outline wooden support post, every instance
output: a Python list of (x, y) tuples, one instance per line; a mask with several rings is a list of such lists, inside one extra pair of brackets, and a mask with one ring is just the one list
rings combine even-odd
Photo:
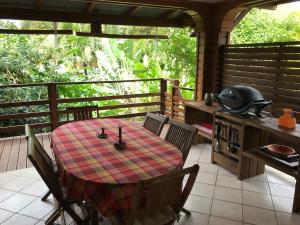
[(172, 84), (174, 88), (175, 86), (175, 89), (174, 96), (178, 96), (181, 97), (181, 95), (180, 90), (176, 87), (179, 87), (180, 82), (178, 81), (180, 80), (173, 80), (173, 84)]
[(57, 95), (57, 87), (55, 83), (49, 83), (47, 87), (48, 87), (49, 106), (50, 110), (51, 124), (51, 129), (54, 130), (58, 125), (58, 112)]
[(176, 90), (174, 86), (172, 86), (171, 93), (171, 116), (172, 120), (174, 116), (174, 97), (176, 93)]
[(239, 3), (239, 1), (232, 1), (221, 3), (217, 6), (206, 10), (200, 10), (194, 9), (194, 13), (190, 13), (196, 23), (197, 45), (197, 67), (196, 71), (195, 98), (196, 101), (201, 101), (206, 92), (215, 92), (219, 91), (221, 80), (220, 73), (218, 70), (219, 47), (229, 42), (229, 34), (236, 24), (234, 22), (236, 18), (244, 8), (234, 9)]
[(200, 101), (202, 100), (203, 92), (203, 69), (204, 55), (204, 51), (205, 39), (204, 32), (198, 32), (196, 33), (197, 39), (197, 44), (196, 49), (197, 47), (196, 55), (197, 62), (196, 60), (196, 76), (195, 89), (194, 100), (196, 101)]
[(160, 84), (160, 89), (161, 95), (160, 100), (161, 102), (160, 109), (163, 115), (164, 113), (165, 115), (165, 92), (167, 92), (167, 81), (165, 79), (161, 79)]

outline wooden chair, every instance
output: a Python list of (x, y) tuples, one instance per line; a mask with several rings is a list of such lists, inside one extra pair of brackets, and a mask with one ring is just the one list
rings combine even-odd
[[(36, 137), (32, 132), (29, 126), (30, 125), (25, 125), (25, 133), (26, 137), (28, 137), (30, 136), (38, 146), (38, 150), (41, 150), (40, 154), (41, 154), (48, 165), (54, 170), (57, 175), (58, 171), (55, 161), (51, 159), (51, 158), (44, 149), (42, 145), (40, 143)], [(42, 198), (41, 200), (45, 202), (50, 195), (51, 193), (50, 189)]]
[(45, 223), (46, 225), (50, 225), (54, 224), (54, 221), (59, 217), (62, 212), (66, 211), (72, 218), (77, 224), (86, 224), (88, 218), (84, 219), (86, 220), (81, 219), (71, 206), (77, 202), (72, 201), (66, 198), (60, 186), (59, 179), (53, 168), (49, 163), (48, 159), (44, 158), (44, 154), (40, 152), (45, 152), (42, 146), (37, 142), (35, 137), (32, 134), (28, 125), (26, 125), (26, 131), (28, 136), (26, 136), (28, 143), (28, 157), (47, 186), (55, 198), (58, 202), (58, 207), (50, 216)]
[[(168, 174), (152, 178), (138, 183), (133, 197), (130, 211), (116, 217), (112, 220), (112, 224), (131, 225), (165, 225), (172, 224), (177, 220), (179, 220), (179, 215), (192, 189), (199, 170), (199, 165), (195, 165), (188, 168), (175, 171)], [(183, 178), (187, 175), (188, 177), (187, 182), (182, 190)]]
[(68, 107), (67, 110), (67, 119), (69, 122), (70, 118), (71, 113), (72, 114), (75, 121), (82, 120), (86, 120), (95, 118), (93, 116), (93, 112), (95, 111), (97, 116), (96, 118), (99, 118), (99, 115), (98, 106), (84, 106), (82, 107)]
[(146, 115), (143, 125), (143, 127), (144, 127), (149, 130), (153, 133), (159, 136), (160, 135), (164, 125), (169, 119), (169, 118), (163, 115), (156, 114), (148, 112)]
[(194, 127), (187, 124), (181, 123), (174, 120), (170, 120), (170, 125), (166, 135), (165, 140), (174, 145), (182, 152), (183, 156), (183, 162), (185, 163), (186, 160), (188, 156), (192, 143), (192, 142), (197, 131), (198, 130)]

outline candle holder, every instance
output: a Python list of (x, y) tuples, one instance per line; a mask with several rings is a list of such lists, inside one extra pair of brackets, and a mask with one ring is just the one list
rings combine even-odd
[(101, 133), (97, 133), (97, 137), (101, 139), (104, 139), (108, 137), (108, 136), (105, 132), (105, 128), (101, 128), (102, 132)]
[(116, 149), (121, 150), (125, 148), (126, 148), (126, 142), (125, 144), (122, 140), (122, 127), (123, 126), (119, 125), (119, 133), (118, 138), (119, 136), (118, 142), (115, 143), (114, 146)]

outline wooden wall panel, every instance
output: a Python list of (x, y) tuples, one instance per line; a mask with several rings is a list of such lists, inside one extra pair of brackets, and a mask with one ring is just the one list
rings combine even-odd
[(281, 114), (281, 108), (291, 108), (297, 111), (296, 117), (299, 123), (300, 121), (300, 42), (287, 42), (285, 43), (237, 45), (226, 45), (221, 48), (220, 55), (222, 59), (222, 63), (219, 64), (219, 72), (222, 76), (221, 88), (223, 88), (230, 85), (243, 84), (256, 88), (261, 91), (265, 98), (273, 100), (272, 109), (271, 107), (273, 113), (276, 117)]

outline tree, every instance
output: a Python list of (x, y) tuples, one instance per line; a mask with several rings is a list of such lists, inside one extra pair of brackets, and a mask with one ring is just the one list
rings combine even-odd
[(236, 27), (231, 34), (231, 43), (234, 44), (257, 43), (267, 43), (274, 42), (291, 41), (295, 41), (300, 40), (299, 36), (300, 28), (300, 18), (299, 13), (292, 13), (285, 18), (279, 18), (265, 10), (256, 9), (252, 9), (240, 23)]

